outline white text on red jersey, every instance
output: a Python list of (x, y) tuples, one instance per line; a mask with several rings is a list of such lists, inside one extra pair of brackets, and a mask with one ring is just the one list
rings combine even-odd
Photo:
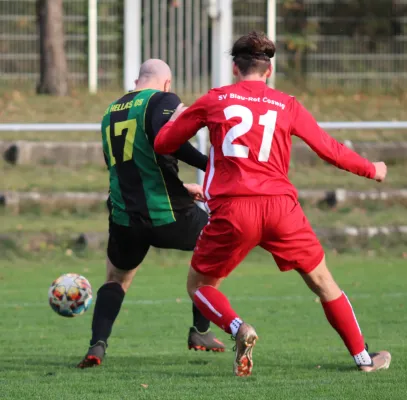
[(229, 93), (231, 94), (227, 94), (219, 95), (218, 98), (219, 101), (225, 100), (229, 98), (231, 99), (235, 99), (245, 101), (260, 103), (261, 102), (274, 105), (284, 110), (286, 105), (282, 103), (274, 100), (267, 97), (259, 98), (261, 97), (247, 97), (239, 95), (234, 93)]

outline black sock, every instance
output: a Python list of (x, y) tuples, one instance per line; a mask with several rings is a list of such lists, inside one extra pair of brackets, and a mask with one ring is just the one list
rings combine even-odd
[(199, 332), (203, 333), (207, 331), (210, 327), (210, 321), (205, 318), (201, 313), (197, 307), (193, 303), (193, 325)]
[(119, 313), (125, 294), (125, 293), (120, 284), (115, 282), (109, 282), (100, 287), (98, 291), (93, 317), (92, 326), (92, 338), (90, 344), (92, 346), (100, 340), (106, 343), (111, 333), (113, 325)]

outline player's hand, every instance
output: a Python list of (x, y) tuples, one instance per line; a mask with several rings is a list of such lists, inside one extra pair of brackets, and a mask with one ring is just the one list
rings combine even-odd
[(181, 102), (177, 107), (176, 109), (172, 115), (169, 121), (174, 121), (189, 107), (184, 106), (183, 102), (182, 104)]
[(195, 184), (184, 184), (184, 186), (188, 191), (190, 195), (195, 201), (199, 201), (203, 202), (204, 200), (203, 188), (201, 185)]
[(382, 182), (386, 177), (387, 173), (387, 167), (385, 163), (383, 162), (374, 162), (373, 165), (375, 166), (376, 172), (374, 179), (378, 182)]

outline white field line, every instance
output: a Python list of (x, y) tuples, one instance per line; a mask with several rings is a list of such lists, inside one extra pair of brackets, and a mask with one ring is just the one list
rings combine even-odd
[[(306, 301), (311, 302), (315, 300), (315, 296), (290, 295), (288, 296), (237, 296), (239, 297), (234, 296), (228, 297), (231, 301), (260, 302), (279, 302), (283, 301), (298, 302), (302, 302)], [(161, 299), (149, 300), (145, 299), (133, 300), (125, 300), (123, 304), (125, 306), (140, 305), (152, 306), (150, 305), (159, 305), (175, 303), (188, 303), (192, 300), (186, 298)], [(392, 292), (394, 293), (371, 294), (365, 293), (367, 294), (349, 294), (350, 302), (354, 299), (388, 298), (398, 298), (407, 297), (407, 292)], [(48, 307), (48, 303), (45, 299), (44, 302), (20, 303), (11, 303), (4, 302), (0, 303), (0, 308)]]

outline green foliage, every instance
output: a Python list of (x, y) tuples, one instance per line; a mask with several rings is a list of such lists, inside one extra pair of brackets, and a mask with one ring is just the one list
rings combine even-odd
[(367, 36), (372, 40), (392, 37), (402, 33), (401, 21), (396, 18), (407, 12), (407, 5), (397, 4), (393, 4), (387, 0), (338, 0), (327, 6), (326, 15), (332, 19), (320, 25), (322, 34), (349, 36)]
[[(330, 3), (311, 4), (301, 0), (280, 0), (278, 14), (283, 17), (279, 27), (278, 35), (284, 35), (282, 41), (284, 53), (283, 61), (279, 60), (278, 71), (283, 71), (287, 78), (294, 81), (297, 86), (310, 87), (317, 84), (319, 78), (310, 80), (308, 73), (320, 71), (336, 73), (354, 74), (371, 72), (375, 73), (386, 72), (395, 74), (395, 80), (387, 86), (395, 90), (402, 84), (396, 78), (397, 73), (405, 71), (405, 61), (396, 61), (392, 63), (379, 58), (374, 64), (363, 59), (347, 59), (347, 54), (400, 54), (404, 52), (403, 44), (395, 39), (397, 35), (403, 34), (405, 24), (400, 16), (407, 15), (407, 5), (392, 3), (387, 0), (340, 0)], [(362, 80), (364, 89), (369, 89), (370, 80)], [(333, 54), (333, 59), (323, 58), (327, 52)], [(340, 85), (346, 86), (349, 82), (338, 79)], [(343, 59), (334, 58), (334, 54), (343, 54)], [(315, 62), (309, 55), (314, 54), (318, 57)], [(335, 41), (331, 42), (329, 36), (335, 36)], [(320, 39), (316, 40), (317, 35)]]
[(279, 13), (282, 17), (284, 22), (284, 36), (283, 45), (286, 56), (286, 62), (278, 67), (284, 70), (288, 78), (294, 81), (298, 86), (304, 83), (304, 76), (306, 72), (306, 67), (305, 62), (308, 51), (316, 51), (317, 45), (310, 35), (315, 35), (318, 31), (318, 25), (307, 19), (306, 5), (303, 0), (283, 0), (279, 8)]

